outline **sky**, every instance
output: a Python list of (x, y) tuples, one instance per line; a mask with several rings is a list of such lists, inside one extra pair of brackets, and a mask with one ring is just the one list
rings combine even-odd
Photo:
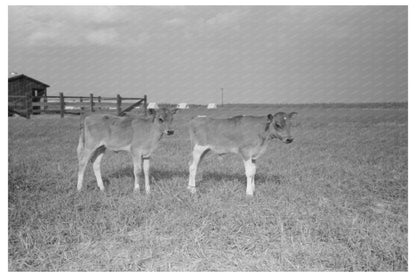
[(221, 87), (224, 93), (224, 103), (263, 103), (400, 102), (408, 100), (408, 12), (407, 6), (54, 6), (9, 6), (8, 13), (8, 65), (9, 71), (25, 74), (50, 85), (48, 95), (56, 95), (62, 91), (65, 95), (86, 96), (92, 93), (98, 96), (142, 97), (146, 93), (150, 102), (167, 103), (221, 103)]

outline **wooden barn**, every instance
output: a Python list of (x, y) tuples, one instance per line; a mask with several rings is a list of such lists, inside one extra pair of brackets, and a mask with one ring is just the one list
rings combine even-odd
[(9, 108), (18, 112), (23, 111), (30, 114), (35, 113), (39, 110), (39, 107), (32, 107), (32, 102), (39, 102), (42, 96), (47, 96), (47, 89), (49, 85), (35, 79), (27, 76), (23, 74), (13, 74), (9, 76), (8, 80), (9, 102)]

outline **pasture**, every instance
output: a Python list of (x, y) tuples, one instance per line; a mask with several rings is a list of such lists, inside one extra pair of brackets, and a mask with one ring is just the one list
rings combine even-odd
[[(145, 195), (141, 177), (142, 193), (133, 193), (133, 165), (129, 154), (107, 152), (102, 163), (102, 171), (106, 192), (99, 192), (91, 166), (87, 166), (83, 189), (79, 194), (76, 190), (77, 170), (76, 148), (79, 134), (79, 116), (68, 116), (62, 119), (55, 115), (35, 116), (31, 119), (9, 118), (8, 143), (8, 266), (10, 271), (408, 271), (408, 131), (407, 105), (317, 105), (285, 106), (235, 105), (209, 111), (204, 108), (194, 108), (178, 112), (174, 120), (175, 135), (168, 137), (164, 136), (151, 161), (151, 195)], [(243, 163), (237, 156), (229, 155), (221, 158), (208, 153), (197, 170), (197, 194), (192, 195), (186, 190), (191, 149), (186, 124), (193, 115), (206, 114), (221, 117), (243, 114), (264, 115), (279, 111), (298, 111), (292, 131), (295, 141), (287, 145), (275, 140), (257, 162), (256, 189), (254, 198), (246, 198), (245, 191), (246, 182)]]

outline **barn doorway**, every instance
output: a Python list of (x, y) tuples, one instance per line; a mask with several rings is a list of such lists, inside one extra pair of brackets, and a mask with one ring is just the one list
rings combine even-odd
[[(32, 103), (39, 103), (42, 96), (43, 96), (43, 91), (45, 90), (37, 89), (32, 89)], [(33, 106), (32, 108), (33, 114), (40, 114), (41, 108), (40, 110), (40, 106)]]

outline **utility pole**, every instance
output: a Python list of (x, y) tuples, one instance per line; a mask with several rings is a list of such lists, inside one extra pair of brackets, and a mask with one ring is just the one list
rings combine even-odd
[(223, 88), (221, 88), (221, 105), (223, 108)]

